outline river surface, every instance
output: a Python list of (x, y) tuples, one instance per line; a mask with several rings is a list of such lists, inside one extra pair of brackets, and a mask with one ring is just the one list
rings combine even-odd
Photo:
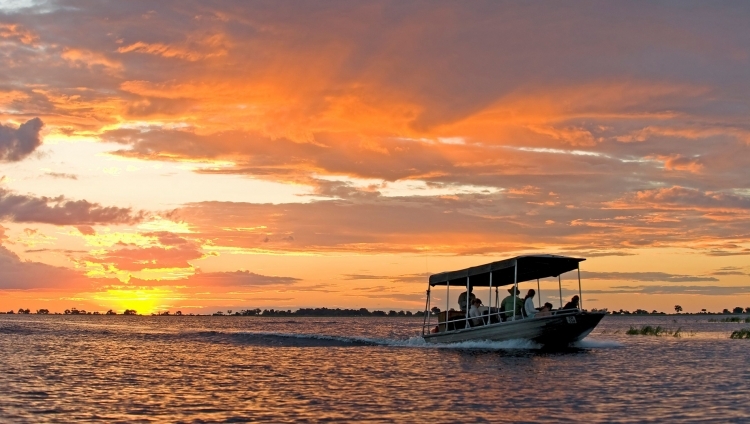
[[(729, 340), (729, 334), (750, 324), (708, 322), (709, 316), (626, 317), (608, 315), (586, 340), (566, 350), (548, 351), (526, 342), (481, 342), (445, 347), (426, 346), (419, 336), (421, 318), (313, 318), (0, 315), (0, 422), (324, 422), (635, 422), (750, 422), (750, 340)], [(681, 331), (682, 337), (625, 335), (629, 327), (651, 324)]]

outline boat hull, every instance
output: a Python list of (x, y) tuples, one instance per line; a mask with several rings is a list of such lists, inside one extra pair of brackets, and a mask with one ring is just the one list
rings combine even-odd
[(451, 331), (424, 335), (425, 341), (431, 343), (455, 343), (484, 340), (493, 341), (518, 340), (529, 340), (547, 346), (563, 346), (584, 339), (596, 326), (606, 314), (580, 311), (563, 312), (555, 315), (537, 318), (519, 320), (479, 326)]

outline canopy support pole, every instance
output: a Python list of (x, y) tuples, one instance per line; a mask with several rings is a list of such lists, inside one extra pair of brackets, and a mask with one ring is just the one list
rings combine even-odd
[(430, 295), (430, 286), (428, 282), (428, 288), (426, 293), (427, 297), (426, 302), (425, 313), (426, 315), (423, 321), (423, 336), (425, 333), (425, 328), (427, 328), (429, 333), (429, 328), (431, 325), (431, 313), (430, 306), (431, 302)]
[(582, 290), (581, 286), (580, 269), (580, 264), (578, 264), (577, 267), (578, 276), (579, 294), (579, 309), (582, 310), (583, 310), (582, 299)]
[(499, 316), (500, 316), (499, 309), (500, 308), (499, 293), (498, 291), (499, 287), (495, 287), (495, 304), (498, 311)]
[(538, 290), (539, 297), (538, 298), (538, 305), (541, 310), (542, 304), (542, 298), (540, 286), (540, 282), (538, 278), (537, 280)]
[(468, 327), (468, 323), (470, 306), (470, 294), (471, 296), (470, 289), (470, 277), (467, 276), (466, 285), (466, 294), (465, 307), (466, 311), (465, 316), (466, 321), (465, 322), (465, 326)]
[(490, 272), (489, 275), (489, 305), (488, 305), (490, 309), (489, 310), (491, 314), (492, 306), (492, 282), (493, 284), (492, 277), (492, 272)]
[(448, 327), (447, 321), (448, 321), (449, 301), (449, 295), (450, 281), (447, 281), (446, 300), (446, 307), (445, 311), (446, 317), (445, 316), (446, 328), (446, 332)]
[(561, 283), (561, 277), (559, 274), (558, 276), (559, 290), (560, 308), (562, 309), (563, 306), (562, 301)]
[(514, 289), (513, 298), (514, 302), (513, 309), (513, 321), (517, 320), (516, 319), (516, 301), (518, 297), (517, 293), (518, 291), (517, 287), (518, 287), (517, 275), (518, 267), (517, 260), (515, 260), (514, 263)]

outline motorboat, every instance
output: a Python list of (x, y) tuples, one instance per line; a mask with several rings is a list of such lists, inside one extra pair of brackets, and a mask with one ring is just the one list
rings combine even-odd
[[(520, 256), (460, 270), (438, 273), (429, 277), (422, 335), (427, 343), (451, 343), (486, 340), (490, 341), (527, 340), (546, 346), (564, 346), (583, 339), (594, 329), (606, 313), (584, 311), (580, 275), (580, 263), (586, 259), (545, 254)], [(499, 289), (511, 286), (510, 292), (518, 293), (519, 284), (536, 281), (537, 299), (541, 299), (540, 279), (557, 277), (560, 308), (530, 317), (515, 314), (516, 309), (505, 311), (500, 301)], [(577, 271), (578, 283), (578, 305), (563, 307), (561, 275), (572, 271)], [(485, 288), (489, 289), (489, 305), (483, 309), (479, 317), (470, 317), (467, 299)], [(438, 286), (445, 286), (445, 310), (441, 311), (432, 304), (432, 293)], [(459, 312), (450, 307), (451, 291), (464, 291), (459, 297)]]

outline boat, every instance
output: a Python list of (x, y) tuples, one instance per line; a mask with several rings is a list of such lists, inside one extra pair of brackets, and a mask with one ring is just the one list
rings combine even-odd
[[(583, 309), (582, 293), (580, 275), (580, 263), (586, 259), (546, 254), (519, 256), (474, 267), (431, 275), (429, 279), (422, 334), (427, 343), (456, 343), (474, 341), (485, 341), (528, 340), (544, 346), (565, 346), (585, 338), (598, 325), (606, 312), (588, 311)], [(554, 309), (544, 316), (524, 317), (502, 310), (499, 289), (512, 286), (510, 290), (518, 291), (519, 284), (536, 280), (539, 289), (539, 279), (557, 277), (560, 299), (560, 309)], [(470, 317), (468, 311), (455, 311), (450, 306), (452, 287), (464, 291), (462, 302), (477, 288), (477, 293), (485, 287), (489, 289), (490, 304), (484, 310), (480, 318)], [(561, 274), (577, 270), (579, 293), (578, 306), (563, 309)], [(436, 286), (445, 286), (445, 311), (433, 311), (431, 295)], [(541, 299), (541, 290), (537, 290), (537, 299)], [(437, 323), (433, 320), (437, 314)], [(494, 288), (494, 304), (492, 293)]]

